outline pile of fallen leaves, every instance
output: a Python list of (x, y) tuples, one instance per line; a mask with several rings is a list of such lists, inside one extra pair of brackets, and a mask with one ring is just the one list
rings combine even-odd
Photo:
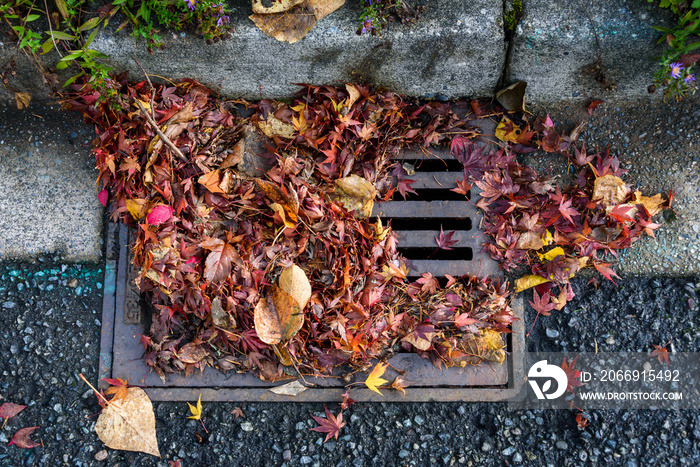
[[(596, 260), (595, 250), (615, 251), (654, 228), (644, 199), (634, 198), (623, 185), (611, 196), (601, 186), (619, 183), (616, 159), (576, 150), (574, 162), (581, 168), (577, 183), (563, 190), (518, 163), (514, 154), (541, 148), (565, 153), (573, 139), (557, 136), (549, 122), (512, 121), (498, 105), (481, 101), (446, 103), (409, 101), (396, 94), (351, 84), (340, 87), (305, 85), (291, 103), (228, 101), (215, 98), (212, 91), (192, 80), (154, 86), (149, 82), (129, 83), (119, 78), (121, 107), (116, 110), (88, 85), (75, 85), (65, 104), (96, 125), (95, 151), (103, 204), (111, 200), (112, 216), (134, 227), (133, 260), (140, 272), (137, 284), (154, 308), (151, 331), (142, 338), (146, 361), (159, 375), (214, 366), (221, 370), (256, 371), (267, 381), (286, 373), (323, 374), (342, 366), (346, 374), (369, 367), (373, 359), (383, 360), (400, 351), (416, 351), (441, 366), (476, 364), (485, 359), (502, 362), (505, 357), (502, 335), (513, 320), (508, 286), (487, 278), (448, 278), (444, 287), (428, 273), (412, 283), (390, 226), (369, 218), (375, 199), (391, 199), (397, 189), (404, 197), (411, 192), (409, 180), (393, 157), (406, 146), (450, 145), (456, 158), (464, 164), (464, 179), (452, 190), (466, 195), (470, 178), (485, 192), (478, 206), (487, 211), (485, 227), (494, 240), (487, 249), (507, 267), (525, 262), (540, 276), (538, 310), (544, 313), (551, 302), (571, 292), (563, 284), (580, 268), (591, 264), (606, 273), (605, 265)], [(496, 133), (502, 148), (488, 151), (475, 142), (480, 131), (467, 123), (476, 117), (500, 121)], [(539, 256), (531, 253), (553, 244), (567, 249), (560, 255), (555, 247)], [(564, 287), (556, 299), (549, 291), (554, 284)], [(450, 248), (447, 234), (439, 248)]]
[[(620, 168), (619, 160), (607, 151), (588, 154), (584, 144), (574, 145), (583, 125), (579, 125), (568, 135), (558, 135), (551, 120), (548, 115), (544, 120), (539, 118), (532, 123), (532, 132), (528, 121), (519, 127), (504, 116), (495, 132), (500, 140), (513, 142), (515, 151), (530, 152), (531, 148), (522, 145), (536, 135), (542, 135), (538, 146), (544, 152), (564, 155), (568, 158), (570, 178), (569, 183), (562, 187), (551, 178), (539, 176), (532, 168), (521, 164), (509, 153), (484, 158), (471, 142), (458, 137), (452, 141), (452, 148), (482, 192), (477, 205), (485, 214), (483, 226), (490, 241), (484, 246), (506, 271), (527, 265), (532, 273), (515, 280), (515, 293), (534, 287), (532, 307), (538, 314), (549, 315), (552, 310), (561, 310), (574, 295), (569, 281), (580, 269), (592, 267), (610, 281), (617, 277), (608, 259), (617, 256), (617, 251), (628, 247), (645, 235), (654, 237), (654, 232), (660, 225), (652, 221), (652, 217), (672, 205), (673, 193), (666, 200), (659, 194), (649, 198), (634, 190), (620, 177), (627, 172)], [(597, 286), (598, 280), (594, 277), (590, 281)]]
[(367, 368), (371, 360), (386, 358), (396, 351), (414, 350), (448, 366), (479, 362), (485, 355), (503, 361), (501, 334), (514, 318), (508, 302), (508, 287), (488, 279), (451, 278), (444, 288), (428, 273), (414, 282), (407, 281), (408, 266), (397, 250), (397, 241), (390, 227), (368, 219), (375, 197), (389, 199), (397, 188), (393, 155), (408, 145), (428, 146), (449, 141), (454, 133), (467, 133), (464, 118), (459, 118), (444, 102), (412, 103), (391, 92), (380, 92), (349, 84), (342, 88), (305, 86), (292, 103), (225, 101), (214, 98), (210, 90), (188, 79), (173, 86), (120, 81), (122, 106), (118, 111), (99, 101), (99, 92), (78, 86), (65, 103), (97, 126), (96, 155), (102, 202), (111, 201), (113, 219), (120, 219), (134, 228), (133, 261), (140, 271), (137, 283), (155, 309), (150, 333), (142, 338), (146, 361), (162, 378), (165, 373), (215, 366), (223, 370), (258, 370), (264, 379), (273, 380), (288, 366), (304, 374), (327, 373), (343, 363), (352, 369)]

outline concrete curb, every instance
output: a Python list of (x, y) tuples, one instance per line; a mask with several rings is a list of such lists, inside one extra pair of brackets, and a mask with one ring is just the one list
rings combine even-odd
[[(194, 78), (229, 97), (250, 99), (291, 97), (299, 88), (292, 83), (325, 84), (355, 82), (381, 86), (401, 94), (429, 98), (479, 97), (493, 95), (500, 83), (509, 84), (519, 80), (528, 81), (527, 101), (532, 102), (553, 102), (575, 98), (584, 94), (606, 99), (624, 100), (647, 96), (647, 88), (657, 67), (654, 60), (664, 49), (655, 43), (661, 35), (651, 28), (655, 24), (671, 25), (676, 22), (670, 12), (639, 0), (600, 0), (559, 3), (545, 0), (525, 0), (522, 19), (511, 42), (507, 42), (503, 27), (504, 4), (489, 0), (474, 1), (432, 0), (415, 23), (405, 26), (393, 21), (381, 37), (356, 35), (361, 10), (359, 1), (351, 0), (331, 15), (318, 22), (306, 37), (294, 44), (283, 43), (264, 35), (249, 18), (251, 4), (246, 0), (232, 0), (228, 3), (237, 10), (230, 17), (234, 31), (230, 39), (209, 45), (193, 34), (164, 32), (164, 48), (149, 54), (143, 42), (136, 42), (126, 31), (114, 32), (119, 20), (113, 20), (111, 28), (101, 32), (92, 44), (94, 48), (110, 56), (116, 71), (129, 71), (131, 79), (142, 79), (142, 73), (133, 59), (137, 58), (149, 73), (173, 79)], [(16, 55), (19, 78), (13, 84), (15, 88), (42, 95), (42, 78), (21, 54), (16, 54), (8, 43), (0, 47), (0, 62)], [(57, 57), (48, 55), (47, 64), (55, 64)]]

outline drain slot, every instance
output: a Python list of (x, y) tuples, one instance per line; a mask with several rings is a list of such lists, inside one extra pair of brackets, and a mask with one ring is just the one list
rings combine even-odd
[(435, 247), (431, 248), (427, 247), (414, 248), (400, 248), (399, 249), (405, 257), (415, 259), (438, 260), (456, 260), (471, 261), (473, 257), (473, 252), (471, 247), (454, 247), (450, 250), (446, 250)]
[[(435, 231), (435, 236), (439, 235), (441, 226), (444, 232), (456, 230), (467, 231), (472, 229), (472, 219), (467, 217), (455, 218), (448, 217), (438, 218), (402, 218), (379, 216), (386, 220), (390, 220), (392, 229), (397, 232), (400, 231), (414, 231), (416, 230)], [(436, 245), (434, 241), (430, 245)], [(399, 245), (400, 248), (404, 245)]]

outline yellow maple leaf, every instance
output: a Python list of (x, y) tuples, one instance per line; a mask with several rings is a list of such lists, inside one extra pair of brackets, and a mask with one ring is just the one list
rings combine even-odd
[(527, 275), (515, 280), (515, 294), (520, 292), (536, 286), (543, 283), (550, 282), (547, 278), (537, 275)]
[(190, 404), (189, 402), (187, 403), (192, 414), (193, 415), (186, 417), (197, 420), (201, 420), (202, 410), (201, 398), (201, 394), (200, 394), (196, 407)]
[(557, 257), (565, 254), (564, 249), (560, 247), (556, 247), (543, 254), (538, 253), (538, 255), (540, 259), (540, 261), (551, 261)]
[(376, 388), (389, 382), (381, 377), (385, 371), (389, 364), (380, 362), (376, 364), (376, 365), (365, 381), (365, 385), (371, 390), (381, 395), (384, 395)]
[(200, 393), (196, 407), (190, 404), (189, 402), (187, 403), (192, 414), (193, 415), (186, 417), (188, 418), (201, 421), (200, 422), (206, 433), (209, 433), (205, 426), (201, 418), (202, 412), (201, 395)]

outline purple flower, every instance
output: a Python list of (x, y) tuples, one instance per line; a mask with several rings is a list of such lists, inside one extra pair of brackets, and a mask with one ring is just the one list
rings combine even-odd
[(228, 15), (221, 15), (217, 20), (217, 27), (220, 27), (224, 22), (229, 23), (230, 18), (229, 17)]
[(685, 77), (684, 81), (688, 84), (693, 83), (691, 82), (695, 81), (695, 77), (693, 74), (689, 74), (689, 75)]
[(681, 72), (684, 68), (681, 62), (675, 62), (670, 64), (671, 72), (671, 76), (675, 79), (679, 78), (681, 74)]
[(186, 3), (189, 10), (193, 10), (197, 9), (195, 7), (196, 0), (185, 0)]
[(369, 33), (373, 28), (372, 22), (371, 19), (369, 19), (363, 22), (362, 30), (362, 33), (365, 34)]

